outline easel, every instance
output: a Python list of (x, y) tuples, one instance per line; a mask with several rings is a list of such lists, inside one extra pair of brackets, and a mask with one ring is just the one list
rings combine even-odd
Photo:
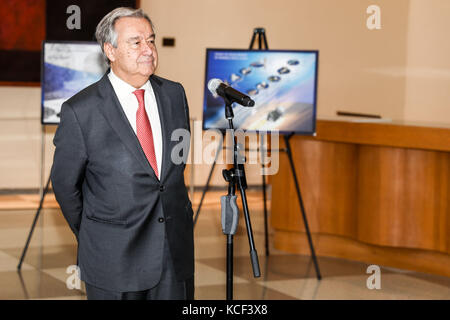
[[(277, 151), (283, 151), (287, 153), (289, 159), (292, 175), (293, 176), (298, 200), (300, 205), (301, 212), (307, 236), (313, 262), (318, 280), (322, 278), (316, 256), (309, 227), (301, 194), (300, 186), (297, 177), (292, 155), (291, 147), (289, 142), (294, 133), (284, 135), (286, 149), (281, 149)], [(264, 28), (254, 28), (253, 34), (249, 48), (249, 50), (252, 50), (257, 36), (258, 38), (258, 46), (259, 50), (263, 50), (262, 45), (264, 42), (265, 50), (268, 50), (267, 40)], [(265, 249), (266, 256), (269, 256), (268, 231), (268, 224), (266, 198), (266, 191), (265, 174), (262, 175), (263, 191), (264, 213), (265, 237)], [(216, 162), (219, 151), (222, 147), (223, 138), (219, 144), (213, 164), (209, 173), (208, 177), (194, 220), (194, 226), (196, 224), (205, 195), (208, 190), (211, 178)], [(266, 139), (261, 138), (261, 155), (264, 155), (263, 142)], [(265, 170), (264, 163), (264, 159), (261, 159), (263, 170)]]

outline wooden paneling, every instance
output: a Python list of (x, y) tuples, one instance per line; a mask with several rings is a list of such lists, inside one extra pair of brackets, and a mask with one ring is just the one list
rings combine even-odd
[[(352, 169), (357, 159), (356, 146), (351, 144), (322, 142), (322, 141), (305, 140), (299, 137), (294, 137), (291, 143), (297, 174), (310, 228), (313, 231), (318, 231), (349, 236), (356, 236), (356, 204), (354, 197), (356, 190), (356, 172)], [(287, 230), (304, 230), (293, 177), (290, 170), (288, 159), (286, 153), (280, 153), (280, 171), (272, 183), (273, 187), (272, 208), (281, 214), (272, 214), (274, 226)], [(277, 183), (279, 178), (281, 183)]]
[[(311, 232), (316, 236), (335, 236), (360, 245), (357, 250), (347, 252), (344, 245), (335, 248), (334, 255), (347, 258), (367, 250), (362, 256), (371, 257), (375, 246), (378, 254), (383, 254), (383, 250), (402, 249), (404, 255), (420, 250), (422, 255), (439, 253), (450, 257), (450, 152), (442, 151), (447, 149), (450, 142), (450, 130), (442, 129), (439, 140), (433, 127), (431, 133), (422, 128), (400, 126), (386, 129), (386, 125), (366, 124), (355, 129), (354, 123), (324, 121), (320, 122), (317, 138), (294, 136), (290, 142)], [(292, 251), (292, 243), (285, 234), (298, 235), (304, 228), (294, 183), (286, 153), (280, 153), (280, 172), (271, 178), (272, 188), (272, 211), (271, 222), (277, 236), (276, 247)], [(390, 258), (395, 265), (399, 265), (394, 253), (380, 259), (389, 266)], [(405, 258), (410, 269), (421, 262), (414, 259)], [(427, 138), (418, 141), (417, 132), (411, 135), (415, 128)], [(362, 133), (350, 140), (349, 132)], [(333, 246), (328, 246), (327, 254), (333, 253)], [(391, 131), (381, 136), (383, 130)], [(422, 148), (411, 148), (418, 145)]]
[(397, 148), (361, 146), (359, 150), (358, 175), (358, 240), (379, 245), (432, 250), (450, 253), (450, 249), (444, 240), (449, 229), (446, 220), (449, 208), (448, 204), (450, 191), (448, 187), (450, 157), (449, 153)]

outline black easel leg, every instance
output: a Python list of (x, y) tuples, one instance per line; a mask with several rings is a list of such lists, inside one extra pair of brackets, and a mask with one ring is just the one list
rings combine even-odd
[(35, 217), (31, 228), (24, 248), (17, 268), (19, 272), (20, 271), (25, 256), (36, 224), (40, 214), (41, 208), (42, 210), (43, 203), (46, 193), (47, 193), (50, 181), (50, 175), (43, 191), (43, 194), (40, 200), (39, 206), (35, 215)]
[(314, 264), (316, 272), (317, 278), (319, 280), (321, 280), (321, 276), (316, 256), (311, 236), (304, 207), (303, 201), (301, 195), (300, 187), (298, 182), (294, 164), (291, 151), (289, 140), (291, 138), (292, 134), (284, 136), (287, 150), (288, 157), (290, 162), (291, 169), (293, 173), (294, 180), (299, 201), (302, 215), (307, 236), (310, 248), (311, 254)]
[(214, 160), (213, 164), (209, 173), (207, 181), (203, 190), (203, 191), (196, 213), (194, 220), (194, 228), (195, 226), (197, 221), (201, 208), (205, 195), (209, 188), (210, 181), (216, 164), (216, 161)]
[[(266, 256), (269, 256), (269, 250), (268, 229), (268, 218), (267, 207), (266, 198), (267, 200), (266, 194), (266, 190), (265, 175), (262, 175), (263, 191), (264, 218), (265, 234), (265, 252)], [(262, 48), (262, 41), (264, 41), (265, 49), (268, 50), (268, 46), (264, 28), (255, 28), (253, 34), (252, 38), (250, 43), (249, 50), (252, 50), (255, 40), (257, 34), (258, 38), (258, 49), (261, 50)], [(263, 140), (261, 140), (261, 153), (263, 173), (265, 174), (264, 168), (264, 155), (263, 144)], [(263, 139), (263, 137), (260, 138)]]
[(257, 30), (255, 29), (253, 34), (252, 37), (249, 48), (249, 50), (252, 50), (253, 49), (253, 45), (257, 34), (258, 34)]

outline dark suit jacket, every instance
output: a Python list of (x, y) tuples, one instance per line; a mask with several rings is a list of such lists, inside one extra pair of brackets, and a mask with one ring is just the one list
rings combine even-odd
[(168, 241), (178, 281), (194, 276), (194, 263), (192, 205), (188, 197), (183, 175), (185, 164), (174, 164), (170, 157), (173, 147), (179, 142), (171, 140), (171, 133), (178, 128), (189, 129), (189, 113), (184, 88), (180, 84), (152, 75), (150, 79), (157, 101), (162, 131), (163, 151), (160, 181), (156, 177), (122, 108), (106, 73), (101, 80), (78, 93), (63, 104), (61, 111), (61, 121), (54, 137), (55, 151), (51, 177), (54, 192), (64, 216), (78, 241), (78, 263), (83, 281), (101, 288), (116, 291), (139, 291), (149, 289), (157, 284), (162, 270), (163, 248), (165, 235)]

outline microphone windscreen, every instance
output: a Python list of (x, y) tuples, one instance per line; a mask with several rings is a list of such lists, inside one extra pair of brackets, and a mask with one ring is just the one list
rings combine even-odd
[(220, 79), (214, 78), (210, 80), (209, 79), (208, 86), (207, 84), (208, 90), (214, 95), (212, 96), (217, 97), (218, 95), (216, 91), (218, 87), (219, 87), (222, 82)]

